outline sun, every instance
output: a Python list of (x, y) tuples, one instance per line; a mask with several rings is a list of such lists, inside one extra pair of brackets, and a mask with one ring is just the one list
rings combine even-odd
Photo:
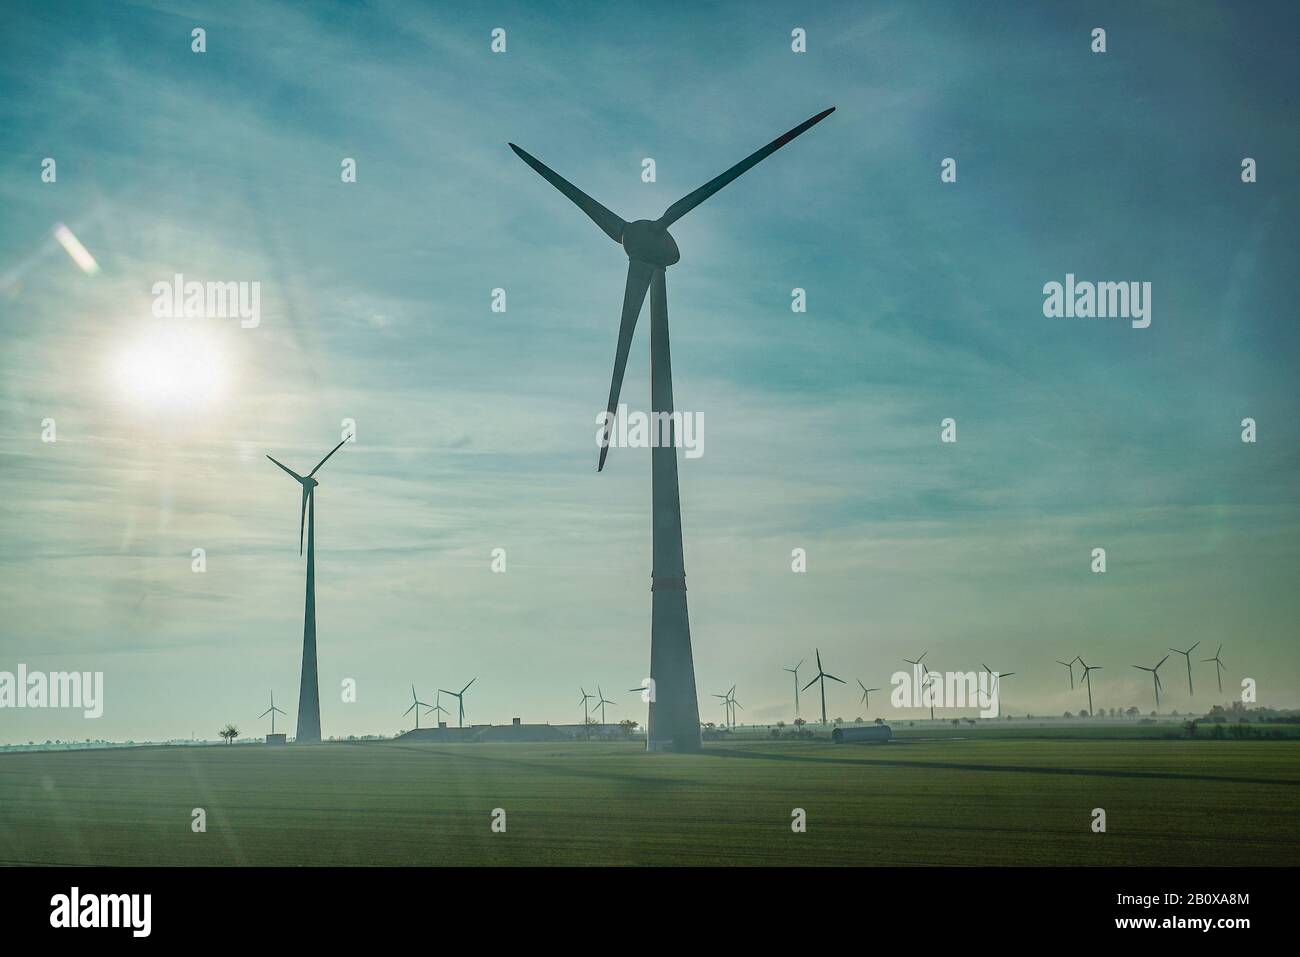
[(190, 411), (207, 408), (215, 404), (224, 396), (227, 386), (227, 370), (224, 352), (218, 339), (195, 323), (175, 324), (160, 323), (150, 329), (149, 333), (118, 353), (113, 362), (112, 375), (117, 393), (126, 400), (156, 412)]

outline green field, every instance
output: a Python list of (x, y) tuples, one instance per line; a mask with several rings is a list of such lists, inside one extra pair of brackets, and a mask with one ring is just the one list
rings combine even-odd
[[(835, 746), (820, 742), (749, 742), (711, 746), (701, 755), (645, 754), (637, 743), (431, 745), (378, 742), (279, 748), (260, 746), (165, 747), (0, 754), (0, 862), (11, 864), (420, 865), (670, 864), (881, 865), (1295, 865), (1300, 864), (1300, 743), (1292, 741), (1026, 740), (975, 737), (946, 740), (900, 740), (884, 746)], [(1091, 832), (1091, 810), (1100, 806), (1107, 813), (1107, 833)], [(500, 806), (507, 814), (506, 834), (491, 832), (491, 813)], [(791, 833), (791, 812), (806, 809), (808, 833)], [(207, 833), (191, 832), (192, 809), (206, 809)]]

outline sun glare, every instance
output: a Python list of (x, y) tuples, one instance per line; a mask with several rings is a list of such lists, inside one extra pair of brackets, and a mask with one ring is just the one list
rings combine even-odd
[(159, 324), (147, 337), (136, 342), (117, 356), (113, 371), (116, 388), (124, 398), (159, 412), (193, 410), (210, 406), (223, 396), (226, 385), (226, 372), (223, 352), (217, 339), (200, 326), (188, 324), (169, 326)]

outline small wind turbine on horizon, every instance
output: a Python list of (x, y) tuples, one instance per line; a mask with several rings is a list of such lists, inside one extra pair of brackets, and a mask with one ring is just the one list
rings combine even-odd
[(792, 668), (782, 668), (782, 670), (792, 674), (794, 683), (795, 705), (795, 717), (798, 718), (800, 714), (799, 697), (800, 689), (798, 679), (798, 671), (806, 659), (801, 659), (801, 661)]
[(1159, 695), (1161, 687), (1161, 682), (1158, 675), (1158, 670), (1167, 660), (1169, 656), (1167, 655), (1153, 667), (1149, 667), (1133, 665), (1134, 668), (1147, 671), (1153, 675), (1154, 682), (1156, 710), (1158, 710), (1159, 704)]
[(668, 228), (731, 182), (833, 112), (833, 106), (803, 122), (668, 207), (659, 220), (627, 222), (513, 143), (508, 144), (515, 154), (587, 215), (611, 240), (621, 245), (629, 260), (613, 370), (599, 454), (598, 472), (604, 467), (635, 327), (648, 292), (650, 320), (650, 384), (652, 412), (669, 417), (667, 442), (654, 442), (651, 453), (652, 503), (652, 606), (650, 671), (656, 690), (646, 725), (647, 750), (699, 751), (700, 745), (700, 720), (687, 607), (676, 444), (671, 416), (674, 408), (665, 270), (680, 260), (680, 251)]
[(874, 691), (879, 691), (879, 688), (867, 688), (860, 679), (857, 679), (859, 685), (863, 693), (859, 703), (861, 704), (865, 703), (869, 711), (869, 694)]
[(420, 707), (430, 709), (430, 706), (419, 700), (412, 683), (411, 688), (413, 703), (402, 715), (404, 717), (413, 710), (415, 711), (415, 729), (419, 730)]
[(584, 707), (584, 727), (590, 723), (590, 719), (588, 707), (588, 701), (592, 700), (594, 696), (591, 696), (589, 693), (585, 692), (585, 688), (580, 686), (580, 689), (582, 696), (579, 703)]
[(270, 707), (260, 715), (258, 719), (266, 717), (269, 713), (271, 717), (271, 735), (275, 734), (275, 714), (285, 715), (286, 713), (276, 707), (274, 701), (273, 689), (270, 695)]
[[(918, 661), (923, 674), (923, 678), (921, 684), (921, 688), (923, 692), (927, 685), (933, 686), (934, 682), (938, 680), (936, 674), (928, 672), (928, 667)], [(934, 698), (932, 693), (929, 697), (930, 701), (929, 708), (931, 721), (935, 721), (934, 704)]]
[(440, 693), (446, 693), (458, 699), (458, 727), (463, 728), (463, 722), (465, 711), (463, 700), (463, 696), (470, 686), (477, 680), (477, 675), (458, 692), (450, 691), (443, 689), (438, 689)]
[(615, 705), (616, 703), (607, 699), (604, 699), (600, 686), (598, 685), (597, 705), (601, 711), (601, 724), (605, 725), (605, 705)]
[[(441, 691), (439, 691), (435, 699), (435, 705), (431, 707), (426, 706), (427, 710), (426, 713), (434, 713), (437, 715), (445, 715), (449, 713), (446, 709), (442, 707), (440, 701)], [(439, 718), (435, 716), (435, 723), (439, 723)]]
[(1189, 688), (1189, 696), (1193, 696), (1192, 675), (1192, 671), (1191, 667), (1190, 656), (1200, 642), (1198, 641), (1185, 651), (1170, 647), (1170, 651), (1176, 652), (1184, 655), (1186, 659)]
[(1216, 666), (1216, 677), (1218, 681), (1218, 690), (1222, 694), (1222, 686), (1221, 675), (1223, 670), (1226, 670), (1226, 667), (1221, 661), (1219, 656), (1222, 649), (1222, 642), (1216, 651), (1216, 655), (1211, 658), (1201, 660), (1206, 663), (1211, 662), (1215, 662)]
[(806, 690), (814, 684), (820, 683), (820, 688), (822, 723), (824, 727), (827, 723), (825, 693), (825, 680), (828, 679), (841, 683), (846, 683), (841, 679), (833, 675), (824, 672), (820, 658), (819, 649), (815, 650), (818, 673), (802, 690)]
[(296, 742), (320, 742), (321, 736), (315, 613), (314, 560), (314, 491), (318, 484), (314, 476), (331, 456), (351, 438), (350, 433), (337, 445), (304, 477), (267, 454), (267, 458), (297, 481), (301, 487), (300, 556), (304, 546), (304, 529), (307, 555), (303, 648)]

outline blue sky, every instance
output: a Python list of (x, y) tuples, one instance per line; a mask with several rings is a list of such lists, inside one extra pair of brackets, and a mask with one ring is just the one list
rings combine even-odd
[[(593, 424), (607, 393), (626, 265), (622, 252), (505, 147), (515, 141), (627, 219), (646, 218), (826, 105), (838, 111), (674, 226), (683, 259), (668, 274), (677, 405), (705, 415), (706, 454), (680, 464), (697, 681), (703, 694), (736, 685), (748, 719), (790, 718), (787, 667), (820, 647), (829, 671), (876, 686), (922, 648), (935, 668), (1016, 670), (1003, 704), (1015, 714), (1079, 709), (1054, 660), (1079, 653), (1105, 668), (1093, 690), (1101, 706), (1150, 705), (1142, 664), (1194, 641), (1223, 646), (1231, 683), (1255, 676), (1263, 704), (1300, 703), (1296, 385), (1294, 12), (1283, 5), (1128, 5), (822, 4), (812, 15), (761, 2), (663, 10), (624, 4), (477, 4), (459, 11), (405, 4), (51, 4), (7, 11), (0, 50), (0, 668), (104, 670), (106, 714), (94, 723), (63, 712), (0, 712), (0, 739), (209, 736), (229, 719), (252, 731), (269, 689), (295, 714), (303, 602), (294, 486), (262, 456), (309, 468), (355, 419), (359, 436), (322, 471), (317, 506), (320, 669), (325, 734), (397, 731), (413, 679), (423, 697), (480, 676), (466, 703), (470, 721), (574, 720), (579, 684), (617, 691), (617, 718), (645, 716), (630, 688), (646, 674), (649, 640), (649, 452), (618, 448), (598, 476)], [(1041, 286), (1066, 276), (1153, 283), (1153, 324), (1043, 318)], [(180, 272), (190, 279), (261, 282), (262, 324), (152, 318), (151, 285)], [(175, 395), (142, 402), (111, 370), (165, 335), (217, 372)], [(648, 403), (648, 322), (642, 320), (622, 394), (636, 408)], [(84, 276), (50, 236), (57, 222), (69, 225), (102, 267)], [(832, 691), (831, 713), (858, 716), (857, 695)], [(1109, 572), (1089, 573), (1092, 547), (1108, 548)], [(957, 445), (938, 442), (943, 417), (958, 420)], [(1092, 27), (1107, 28), (1108, 53), (1089, 52)], [(358, 183), (340, 183), (341, 158), (357, 158)], [(1258, 444), (1239, 441), (1244, 416), (1259, 421)], [(1240, 182), (1243, 156), (1258, 160), (1259, 182)], [(794, 547), (808, 550), (808, 574), (790, 573)], [(957, 159), (958, 182), (940, 183), (940, 160)], [(192, 27), (206, 28), (208, 53), (190, 52)], [(790, 312), (791, 288), (807, 289), (808, 312)], [(507, 53), (489, 52), (492, 28), (507, 29)], [(808, 53), (790, 52), (792, 28), (807, 29)], [(507, 289), (508, 312), (489, 311), (492, 288)], [(43, 157), (58, 160), (58, 182), (40, 182)], [(1171, 669), (1169, 708), (1189, 705)], [(338, 700), (343, 678), (358, 681), (357, 703)], [(193, 547), (207, 550), (208, 572), (190, 572)], [(657, 183), (641, 182), (642, 158), (656, 159)], [(56, 419), (58, 442), (40, 442), (44, 418)], [(488, 568), (496, 547), (507, 549), (506, 574)]]

